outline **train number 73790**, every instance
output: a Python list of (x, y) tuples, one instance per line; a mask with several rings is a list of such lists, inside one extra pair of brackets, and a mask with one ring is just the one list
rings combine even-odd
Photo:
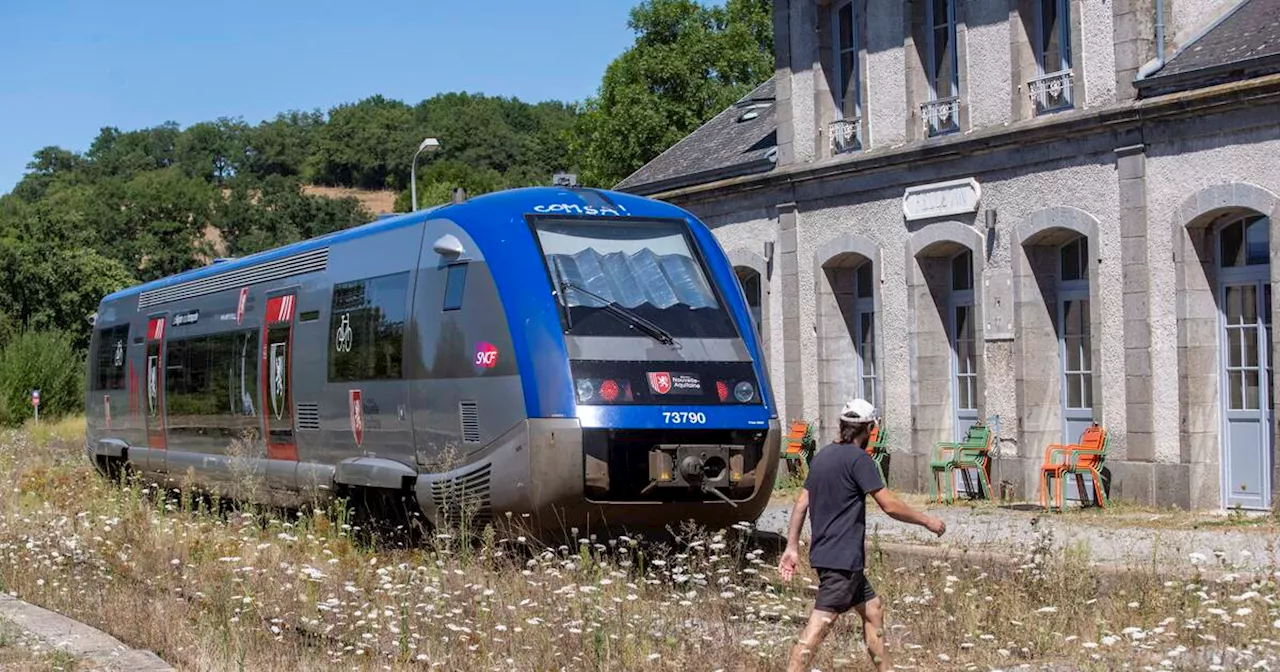
[(706, 424), (706, 417), (705, 413), (699, 412), (693, 412), (678, 411), (674, 412), (663, 412), (664, 421), (668, 424)]

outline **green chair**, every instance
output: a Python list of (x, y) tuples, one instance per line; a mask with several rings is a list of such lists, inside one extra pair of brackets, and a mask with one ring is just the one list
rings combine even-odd
[(946, 489), (945, 502), (949, 503), (953, 501), (954, 485), (953, 471), (960, 469), (967, 488), (971, 489), (967, 469), (976, 469), (983, 494), (987, 497), (991, 496), (992, 490), (987, 473), (991, 444), (994, 434), (989, 427), (978, 422), (969, 428), (964, 439), (959, 442), (940, 442), (936, 444), (930, 464), (932, 492), (939, 502), (944, 501), (939, 484), (939, 478), (945, 483)]

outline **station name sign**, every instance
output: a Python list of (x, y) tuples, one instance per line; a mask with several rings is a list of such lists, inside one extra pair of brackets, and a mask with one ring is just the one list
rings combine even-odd
[(981, 187), (974, 178), (955, 180), (910, 187), (906, 189), (903, 198), (903, 214), (908, 221), (972, 213), (977, 212), (981, 194)]

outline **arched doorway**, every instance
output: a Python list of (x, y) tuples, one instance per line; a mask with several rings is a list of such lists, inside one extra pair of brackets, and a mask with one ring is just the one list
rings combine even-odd
[[(1028, 492), (1035, 491), (1044, 449), (1051, 444), (1073, 444), (1095, 420), (1102, 424), (1101, 379), (1097, 364), (1100, 333), (1097, 327), (1099, 306), (1095, 296), (1098, 267), (1097, 255), (1099, 230), (1097, 219), (1083, 210), (1064, 206), (1053, 206), (1035, 212), (1017, 227), (1015, 237), (1019, 243), (1014, 253), (1017, 279), (1015, 369), (1020, 426), (1021, 454), (1027, 466)], [(1064, 487), (1063, 492), (1068, 501), (1081, 498), (1076, 487)], [(1086, 479), (1084, 484), (1086, 500), (1093, 496), (1093, 483)], [(1103, 472), (1104, 487), (1111, 481), (1109, 468)]]
[(820, 325), (820, 413), (823, 441), (834, 439), (834, 421), (846, 400), (862, 397), (878, 407), (881, 403), (878, 379), (876, 324), (876, 280), (873, 260), (856, 252), (843, 252), (822, 262), (817, 299)]
[(956, 223), (936, 223), (914, 234), (907, 245), (909, 326), (912, 343), (912, 370), (914, 430), (913, 443), (926, 452), (939, 441), (953, 441), (961, 439), (973, 423), (982, 417), (984, 406), (981, 306), (979, 280), (982, 276), (982, 238), (971, 227)]
[(761, 273), (756, 269), (746, 266), (735, 266), (735, 272), (744, 292), (752, 322), (756, 330), (757, 339), (761, 339), (763, 335), (763, 290)]
[(1272, 365), (1278, 346), (1272, 330), (1272, 287), (1279, 279), (1270, 263), (1274, 233), (1270, 228), (1280, 217), (1280, 195), (1244, 181), (1208, 185), (1190, 194), (1173, 215), (1177, 292), (1179, 448), (1181, 461), (1189, 466), (1191, 487), (1189, 502), (1193, 508), (1219, 507), (1266, 510), (1275, 504), (1277, 476), (1276, 410)]
[(1271, 335), (1270, 218), (1256, 213), (1229, 215), (1213, 226), (1217, 282), (1219, 329), (1220, 410), (1222, 418), (1222, 481), (1224, 505), (1229, 508), (1269, 509), (1271, 504), (1273, 397), (1273, 371), (1271, 363)]

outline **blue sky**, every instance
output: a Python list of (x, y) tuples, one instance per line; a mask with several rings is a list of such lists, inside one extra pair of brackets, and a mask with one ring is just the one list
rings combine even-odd
[(0, 194), (7, 193), (20, 179), (33, 152), (51, 144), (82, 153), (104, 125), (131, 131), (173, 120), (183, 126), (224, 116), (241, 118), (253, 124), (289, 109), (322, 109), (377, 94), (414, 103), (444, 90), (520, 97), (529, 102), (551, 99), (577, 101), (595, 93), (607, 64), (631, 44), (634, 36), (625, 23), (634, 0), (367, 0), (362, 2), (259, 0), (225, 0), (216, 4), (149, 0), (0, 0)]

